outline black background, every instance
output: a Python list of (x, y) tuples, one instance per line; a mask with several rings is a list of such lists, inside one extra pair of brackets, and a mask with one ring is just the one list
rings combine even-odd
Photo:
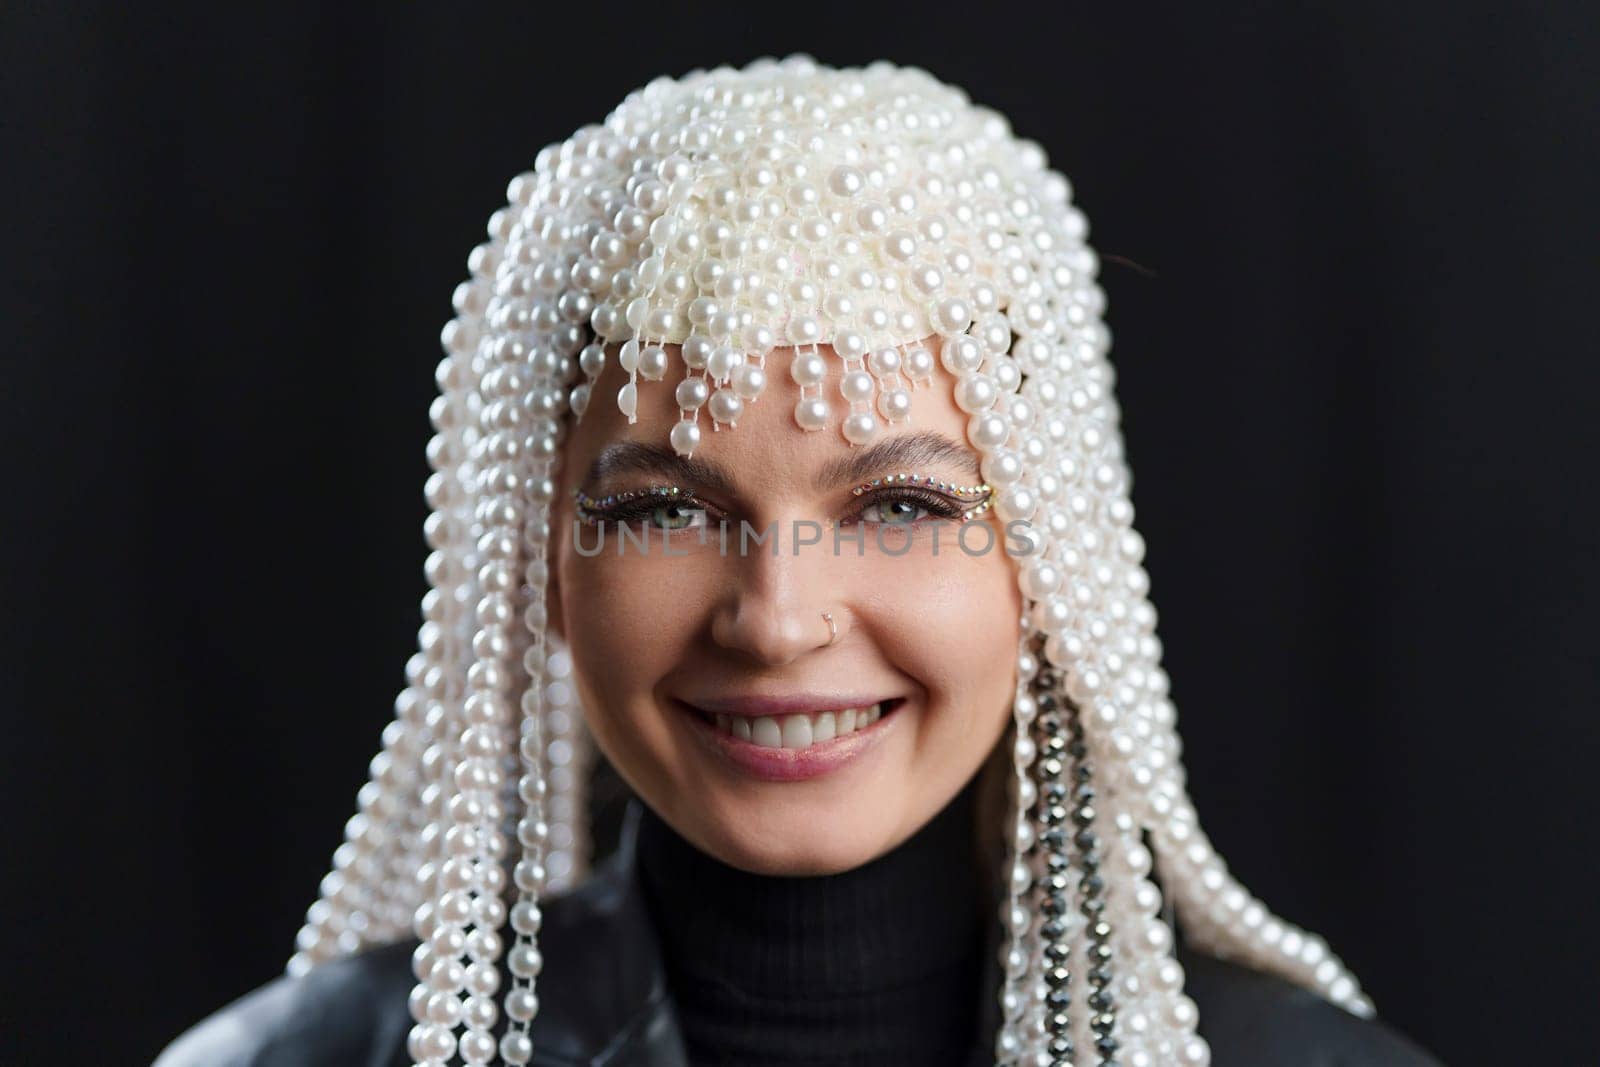
[(4, 583), (5, 940), (9, 957), (0, 1057), (6, 1064), (144, 1063), (184, 1025), (280, 971), (391, 709), (420, 618), (425, 420), (449, 295), (512, 174), (655, 75), (803, 50), (836, 65), (883, 58), (923, 66), (1003, 111), (1071, 177), (1102, 257), (1135, 493), (1198, 810), (1236, 873), (1282, 915), (1322, 933), (1363, 979), (1383, 1014), (1454, 1064), (1592, 1063), (1596, 792), (1596, 295), (1599, 291), (1595, 5), (1404, 4), (1040, 6), (691, 5), (295, 6), (195, 10), (8, 5), (0, 67), (5, 143)]

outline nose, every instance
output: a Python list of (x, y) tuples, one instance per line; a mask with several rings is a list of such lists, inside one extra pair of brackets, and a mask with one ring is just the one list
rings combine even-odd
[(832, 631), (822, 611), (831, 611), (836, 626), (844, 620), (837, 603), (828, 601), (826, 590), (831, 589), (824, 553), (802, 548), (797, 557), (788, 544), (781, 544), (775, 557), (769, 547), (751, 548), (747, 556), (731, 555), (728, 584), (715, 608), (712, 623), (713, 642), (765, 666), (783, 666), (832, 641)]

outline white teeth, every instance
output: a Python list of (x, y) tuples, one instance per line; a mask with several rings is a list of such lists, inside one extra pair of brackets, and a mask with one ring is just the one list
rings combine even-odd
[(754, 717), (718, 713), (712, 717), (718, 731), (763, 747), (799, 749), (847, 735), (870, 726), (881, 718), (882, 708), (881, 704), (869, 707), (844, 709), (813, 714), (792, 714), (779, 717), (764, 716)]
[(812, 721), (805, 714), (793, 714), (784, 717), (781, 724), (783, 748), (807, 748), (813, 741)]
[(751, 726), (751, 739), (756, 745), (775, 748), (782, 747), (782, 736), (780, 728), (776, 720), (771, 717), (762, 716), (755, 719)]

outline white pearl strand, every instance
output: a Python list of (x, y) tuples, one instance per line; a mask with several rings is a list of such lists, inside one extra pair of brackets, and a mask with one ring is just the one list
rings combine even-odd
[(548, 580), (548, 554), (558, 414), (563, 394), (542, 381), (561, 371), (558, 362), (537, 373), (531, 396), (536, 413), (527, 443), (529, 477), (524, 491), (530, 514), (523, 531), (523, 544), (528, 553), (523, 575), (528, 597), (522, 620), (530, 640), (522, 659), (529, 681), (521, 696), (520, 757), (524, 769), (516, 789), (522, 808), (516, 831), (521, 853), (512, 871), (516, 897), (509, 916), (515, 940), (506, 962), (513, 983), (504, 1003), (509, 1022), (498, 1049), (506, 1064), (520, 1065), (530, 1062), (533, 1050), (529, 1029), (539, 1007), (534, 984), (543, 964), (536, 941), (542, 918), (538, 900), (550, 883), (547, 872), (550, 826), (547, 817), (549, 768), (544, 738), (549, 716), (546, 688), (551, 652), (545, 596)]
[[(464, 390), (462, 481), (481, 503), (461, 537), (464, 577), (430, 561), (432, 609), (424, 635), (386, 752), (409, 758), (421, 747), (421, 793), (411, 793), (403, 759), (377, 763), (364, 808), (396, 821), (387, 789), (429, 820), (415, 844), (422, 884), (412, 1053), (421, 1064), (489, 1061), (502, 878), (498, 755), (508, 756), (507, 689), (520, 692), (522, 775), (508, 1033), (498, 1049), (506, 1063), (528, 1062), (538, 894), (550, 879), (549, 781), (560, 781), (568, 814), (578, 774), (556, 775), (551, 747), (576, 718), (556, 713), (571, 691), (555, 671), (543, 605), (550, 482), (565, 408), (580, 418), (612, 342), (630, 378), (616, 402), (632, 419), (638, 382), (666, 376), (665, 342), (684, 345), (673, 446), (686, 455), (700, 442), (697, 411), (709, 403), (715, 429), (731, 425), (764, 384), (764, 358), (780, 336), (801, 347), (831, 342), (845, 364), (846, 438), (859, 443), (906, 411), (891, 395), (932, 375), (934, 352), (916, 343), (929, 333), (954, 385), (1001, 520), (1030, 519), (1039, 553), (1020, 565), (1025, 640), (1044, 633), (1046, 659), (1064, 672), (1097, 773), (1121, 1063), (1136, 1065), (1208, 1063), (1150, 871), (1156, 861), (1194, 941), (1294, 978), (1354, 1012), (1371, 1012), (1353, 979), (1321, 941), (1274, 917), (1232, 880), (1200, 830), (1183, 787), (1179, 750), (1123, 461), (1096, 261), (1068, 185), (1033, 144), (1013, 140), (1003, 120), (917, 70), (828, 71), (801, 57), (651, 83), (607, 120), (541, 152), (533, 173), (517, 177), (470, 264), (474, 276), (447, 341), (441, 388)], [(1019, 652), (1011, 887), (1002, 917), (1008, 938), (998, 1063), (1051, 1064), (1041, 1023), (1045, 986), (1029, 883), (1040, 872), (1029, 864), (1033, 700), (1023, 688), (1040, 664)], [(374, 942), (381, 873), (360, 858), (394, 846), (357, 822), (299, 959), (315, 962)], [(469, 700), (453, 700), (441, 589), (479, 606)], [(795, 359), (799, 424), (817, 430), (827, 420), (814, 350)], [(505, 621), (518, 605), (532, 637), (520, 672), (510, 670)], [(525, 542), (523, 598), (508, 583), (507, 539)], [(1075, 1045), (1093, 1056), (1087, 1011), (1073, 1004)], [(466, 873), (466, 916), (455, 884)], [(519, 499), (513, 470), (527, 472)]]
[[(371, 764), (369, 781), (358, 794), (359, 814), (347, 823), (343, 843), (297, 938), (297, 951), (286, 967), (290, 975), (302, 974), (316, 964), (405, 936), (417, 905), (433, 891), (417, 882), (433, 815), (425, 782), (437, 780), (447, 759), (436, 741), (450, 732), (442, 729), (465, 684), (462, 655), (472, 631), (463, 618), (464, 525), (470, 515), (473, 488), (462, 477), (470, 431), (466, 434), (468, 383), (463, 368), (476, 345), (486, 286), (480, 281), (461, 284), (454, 297), (459, 318), (446, 327), (442, 339), (446, 354), (436, 370), (440, 393), (429, 409), (436, 432), (426, 450), (432, 473), (425, 487), (430, 510), (423, 532), (431, 551), (424, 570), (430, 587), (423, 600), (418, 652), (406, 662), (407, 687), (396, 697), (396, 717), (384, 729), (384, 748)], [(358, 892), (365, 905), (354, 903)]]
[(432, 992), (412, 998), (414, 1011), (421, 1000), (422, 1013), (410, 1035), (409, 1050), (418, 1064), (442, 1064), (457, 1052), (467, 1064), (489, 1063), (497, 1049), (490, 1032), (498, 1020), (499, 959), (503, 950), (499, 930), (506, 917), (504, 860), (510, 850), (504, 830), (503, 774), (518, 713), (510, 694), (517, 686), (513, 659), (521, 533), (525, 512), (519, 489), (523, 473), (522, 383), (513, 346), (491, 342), (480, 347), (477, 362), (483, 369), (478, 383), (480, 440), (472, 452), (477, 466), (477, 622), (457, 760), (446, 786), (449, 826), (444, 835), (444, 857), (438, 868), (438, 898), (418, 909), (415, 932), (434, 949), (436, 960), (421, 984)]
[[(436, 672), (438, 701), (428, 714), (431, 741), (423, 756), (423, 786), (418, 800), (428, 822), (418, 839), (416, 879), (421, 895), (411, 925), (420, 942), (412, 957), (413, 972), (418, 981), (409, 1000), (413, 1018), (430, 1028), (412, 1036), (420, 1062), (433, 1050), (449, 1055), (456, 1045), (449, 1032), (462, 1014), (458, 995), (465, 973), (457, 958), (466, 940), (462, 932), (439, 928), (436, 918), (446, 864), (450, 861), (452, 778), (459, 761), (468, 670), (478, 629), (468, 608), (478, 600), (476, 540), (482, 527), (475, 513), (481, 400), (476, 391), (480, 375), (481, 298), (486, 286), (476, 277), (464, 291), (458, 287), (458, 319), (446, 327), (442, 338), (448, 355), (438, 374), (444, 395), (449, 398), (453, 433), (441, 439), (445, 450), (430, 449), (430, 461), (438, 464), (450, 489), (430, 485), (430, 489), (453, 500), (445, 547), (429, 557), (429, 580), (449, 592), (450, 655)], [(492, 247), (480, 246), (468, 260), (476, 275), (495, 257)]]
[[(1003, 458), (1012, 451), (1028, 458), (1004, 495), (1000, 517), (1034, 519), (1042, 505), (1043, 553), (1019, 567), (1018, 580), (1029, 610), (1026, 632), (1046, 633), (1046, 656), (1067, 672), (1067, 694), (1083, 712), (1085, 740), (1096, 768), (1097, 809), (1112, 831), (1102, 835), (1107, 904), (1105, 918), (1112, 926), (1113, 973), (1119, 977), (1115, 1034), (1123, 1062), (1208, 1063), (1210, 1050), (1195, 1032), (1197, 1015), (1181, 993), (1181, 970), (1170, 958), (1173, 934), (1159, 915), (1160, 896), (1146, 878), (1151, 864), (1121, 790), (1117, 756), (1101, 742), (1111, 703), (1092, 702), (1116, 670), (1126, 667), (1128, 606), (1117, 596), (1118, 568), (1105, 552), (1118, 517), (1132, 511), (1115, 503), (1126, 500), (1127, 479), (1115, 441), (1114, 414), (1100, 380), (1109, 376), (1094, 319), (1104, 298), (1092, 281), (1096, 262), (1082, 241), (1086, 229), (1063, 181), (1047, 175), (1042, 181), (1017, 183), (1012, 210), (1021, 216), (1030, 284), (1007, 295), (1006, 315), (1021, 373), (1021, 406), (1003, 447), (978, 440), (988, 478), (991, 465), (1010, 476), (1015, 468)], [(997, 1054), (1003, 1062), (1019, 1048), (1018, 1063), (1051, 1064), (1040, 1019), (1045, 993), (1037, 945), (1019, 937), (1009, 902), (1006, 916), (1016, 951), (1008, 954), (1010, 978), (1003, 1002), (1008, 1019), (997, 1039)], [(1093, 1055), (1094, 1039), (1079, 990), (1072, 1001), (1074, 1043), (1080, 1057)], [(1017, 744), (1018, 804), (1032, 800), (1026, 771), (1034, 755), (1031, 745)], [(1082, 975), (1089, 967), (1083, 938), (1074, 936), (1073, 972)], [(1060, 412), (1064, 407), (1080, 416), (1076, 425), (1056, 415), (1036, 430), (1033, 412)], [(1020, 734), (1032, 716), (1031, 698), (1023, 697), (1016, 708)], [(1041, 873), (1037, 866), (1013, 874), (1013, 892)], [(1030, 677), (1037, 668), (1026, 653), (1019, 660), (1019, 677)], [(1177, 986), (1155, 980), (1161, 970), (1180, 976)], [(1068, 872), (1069, 894), (1076, 895), (1080, 872)], [(1019, 958), (1028, 959), (1028, 979), (1014, 973)], [(1081, 931), (1081, 918), (1068, 915), (1068, 932)], [(954, 369), (965, 370), (958, 349)]]
[(1037, 937), (1036, 915), (1030, 903), (1038, 870), (1026, 860), (1037, 834), (1030, 810), (1038, 794), (1029, 770), (1038, 752), (1029, 730), (1038, 710), (1028, 685), (1038, 671), (1038, 661), (1028, 649), (1027, 618), (1025, 614), (1018, 656), (1017, 685), (1013, 703), (1013, 774), (1009, 791), (1011, 804), (1010, 833), (1007, 845), (1007, 890), (1001, 916), (1007, 939), (1002, 953), (1001, 1024), (995, 1039), (996, 1062), (1006, 1064), (1022, 1062), (1024, 1052), (1044, 1042), (1043, 997), (1036, 997), (1030, 978), (1043, 972), (1041, 940)]
[[(593, 311), (591, 303), (562, 300), (551, 317), (548, 306), (538, 317), (546, 331), (509, 341), (510, 361), (524, 374), (518, 397), (530, 416), (522, 446), (528, 469), (526, 502), (530, 513), (523, 530), (523, 548), (527, 555), (519, 603), (525, 624), (518, 628), (518, 660), (523, 666), (518, 692), (540, 686), (544, 711), (537, 721), (524, 721), (519, 752), (538, 751), (541, 777), (537, 787), (549, 832), (544, 847), (544, 888), (555, 893), (571, 887), (584, 873), (588, 845), (585, 772), (590, 748), (581, 712), (569, 681), (571, 661), (545, 626), (543, 593), (548, 579), (548, 518), (567, 395), (566, 382), (572, 377), (572, 357), (584, 341), (581, 325)], [(497, 255), (493, 267), (497, 280), (496, 318), (499, 335), (531, 325), (522, 296), (550, 289), (550, 272), (532, 270), (525, 261), (528, 241), (536, 240), (530, 217), (518, 209), (528, 204), (533, 188), (515, 179), (509, 189), (510, 204), (493, 215), (489, 227), (493, 247), (502, 253), (508, 244), (519, 253), (509, 262)], [(512, 826), (524, 815), (524, 788), (507, 789), (507, 799), (517, 811)], [(545, 648), (544, 654), (529, 652), (534, 647)], [(508, 771), (524, 765), (513, 760)]]
[(586, 730), (571, 676), (573, 667), (571, 655), (552, 632), (545, 634), (551, 650), (548, 655), (548, 680), (545, 685), (543, 736), (547, 770), (546, 820), (550, 828), (546, 862), (546, 890), (555, 894), (574, 887), (584, 871), (583, 859), (591, 852), (587, 813), (587, 778), (593, 756), (592, 742)]

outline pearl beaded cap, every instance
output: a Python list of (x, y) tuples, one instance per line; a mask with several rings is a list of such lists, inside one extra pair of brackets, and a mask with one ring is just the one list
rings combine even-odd
[[(581, 419), (606, 360), (617, 358), (630, 380), (611, 401), (632, 418), (640, 379), (664, 389), (678, 344), (672, 447), (687, 455), (701, 442), (700, 409), (729, 429), (766, 388), (764, 357), (777, 345), (797, 346), (798, 426), (821, 431), (832, 421), (828, 358), (840, 359), (840, 433), (857, 444), (910, 415), (909, 390), (947, 370), (998, 519), (1029, 520), (1036, 550), (1017, 564), (1025, 608), (1018, 651), (1003, 984), (997, 1063), (1066, 1065), (1072, 1050), (1130, 1067), (1209, 1062), (1153, 876), (1158, 872), (1190, 942), (1284, 975), (1359, 1015), (1372, 1012), (1354, 979), (1320, 939), (1274, 916), (1234, 878), (1203, 832), (1188, 794), (1122, 450), (1096, 258), (1065, 178), (999, 117), (922, 71), (881, 64), (837, 71), (800, 57), (652, 81), (599, 124), (539, 153), (533, 170), (514, 179), (455, 296), (430, 419), (425, 620), (395, 713), (288, 967), (292, 974), (368, 946), (417, 935), (410, 1052), (417, 1065), (532, 1061), (541, 898), (581, 877), (586, 846), (582, 785), (588, 750), (566, 650), (549, 630), (545, 606), (554, 478), (569, 419)], [(1070, 974), (1086, 975), (1088, 997), (1069, 1000)], [(1063, 835), (1068, 819), (1094, 831)]]
[(1025, 175), (1043, 168), (1043, 152), (1012, 139), (1005, 121), (919, 71), (876, 69), (867, 76), (823, 79), (793, 66), (773, 65), (687, 84), (662, 79), (631, 95), (607, 121), (540, 159), (539, 170), (512, 183), (510, 198), (531, 208), (548, 269), (534, 283), (562, 289), (550, 310), (562, 320), (591, 325), (594, 339), (578, 355), (585, 380), (571, 389), (570, 408), (581, 418), (611, 352), (630, 377), (613, 400), (633, 420), (641, 381), (661, 381), (670, 362), (663, 345), (678, 344), (687, 373), (674, 392), (683, 416), (669, 434), (675, 451), (690, 455), (702, 439), (698, 413), (708, 410), (713, 430), (732, 425), (766, 388), (764, 357), (778, 344), (803, 349), (790, 372), (803, 391), (794, 418), (804, 430), (823, 430), (834, 407), (821, 385), (829, 369), (817, 346), (829, 344), (840, 363), (841, 433), (857, 445), (910, 416), (911, 389), (930, 380), (938, 363), (924, 338), (963, 339), (939, 348), (945, 367), (965, 375), (957, 401), (974, 416), (996, 406), (1021, 373), (1006, 356), (1016, 328), (1035, 334), (1047, 320), (1045, 305), (1027, 297), (1036, 267), (1060, 236), (1043, 222), (1040, 196), (1062, 204), (1068, 190), (1059, 178), (1032, 183)]

